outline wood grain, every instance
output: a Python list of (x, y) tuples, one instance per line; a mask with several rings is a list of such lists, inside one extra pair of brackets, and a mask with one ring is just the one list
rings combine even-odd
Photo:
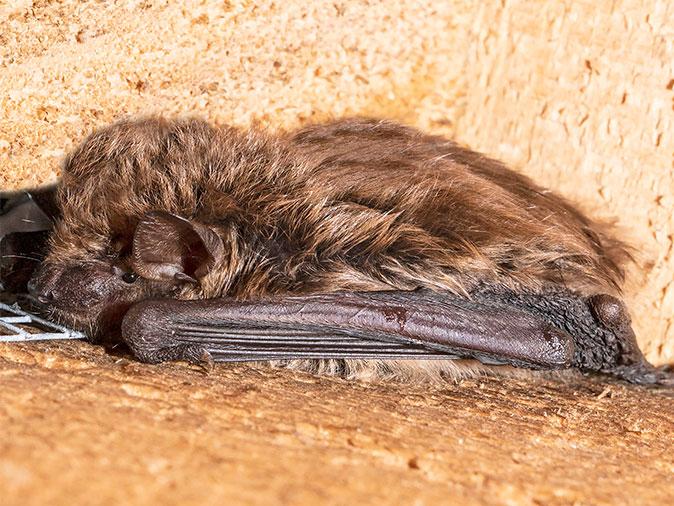
[(143, 365), (104, 353), (93, 346), (75, 342), (60, 344), (0, 345), (0, 488), (5, 506), (35, 504), (380, 504), (668, 504), (674, 502), (674, 398), (660, 391), (572, 376), (564, 380), (470, 379), (456, 385), (369, 384), (317, 377), (258, 365), (220, 366), (209, 374), (183, 364)]

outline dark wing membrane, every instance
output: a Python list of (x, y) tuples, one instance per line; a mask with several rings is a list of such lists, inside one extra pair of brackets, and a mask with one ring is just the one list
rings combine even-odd
[(29, 192), (24, 191), (12, 192), (0, 192), (0, 300), (7, 302), (15, 302), (16, 295), (27, 291), (27, 283), (47, 252), (47, 242), (52, 225), (52, 219), (59, 213), (55, 202), (56, 192), (54, 186)]
[(126, 315), (122, 329), (124, 339), (139, 358), (148, 361), (158, 361), (174, 355), (169, 351), (190, 349), (190, 356), (195, 356), (195, 350), (206, 352), (214, 361), (242, 361), (305, 358), (376, 358), (386, 359), (475, 358), (486, 363), (503, 363), (538, 368), (562, 368), (570, 366), (574, 350), (573, 339), (541, 318), (518, 309), (468, 300), (452, 294), (421, 290), (413, 291), (353, 292), (291, 296), (245, 301), (217, 299), (195, 301), (155, 300), (136, 304)]
[(283, 329), (268, 327), (244, 328), (198, 324), (177, 325), (175, 329), (175, 339), (180, 342), (201, 344), (215, 361), (232, 361), (271, 360), (305, 358), (379, 358), (400, 359), (415, 358), (419, 359), (442, 358), (453, 358), (440, 351), (429, 349), (420, 344), (398, 342), (392, 339), (388, 340), (367, 339), (319, 329), (314, 331)]

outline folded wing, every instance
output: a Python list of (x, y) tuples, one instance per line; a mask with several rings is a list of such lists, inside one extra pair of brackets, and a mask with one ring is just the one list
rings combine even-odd
[(232, 299), (181, 301), (164, 299), (145, 301), (135, 305), (126, 315), (122, 327), (123, 337), (138, 358), (151, 363), (171, 359), (208, 359), (216, 361), (243, 361), (310, 358), (450, 359), (455, 358), (474, 358), (486, 363), (509, 364), (534, 368), (570, 368), (574, 351), (573, 338), (541, 318), (518, 309), (469, 300), (452, 294), (420, 290), (411, 291), (354, 292), (275, 297), (258, 300), (239, 301)]

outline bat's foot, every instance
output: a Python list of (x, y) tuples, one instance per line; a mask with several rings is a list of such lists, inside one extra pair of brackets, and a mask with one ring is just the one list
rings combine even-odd
[(646, 362), (625, 366), (619, 366), (603, 372), (605, 372), (634, 384), (663, 386), (668, 387), (674, 387), (674, 372), (670, 366), (655, 367)]
[(134, 356), (139, 360), (146, 363), (158, 363), (170, 361), (184, 361), (204, 367), (207, 372), (211, 370), (213, 361), (208, 351), (199, 345), (182, 343), (177, 345), (164, 346), (160, 348), (156, 348), (132, 349)]

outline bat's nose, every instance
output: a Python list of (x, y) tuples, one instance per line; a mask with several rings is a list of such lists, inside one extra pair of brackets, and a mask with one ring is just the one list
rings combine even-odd
[(52, 290), (40, 290), (39, 286), (35, 278), (33, 278), (28, 282), (27, 286), (29, 294), (40, 302), (44, 304), (48, 304), (54, 300), (54, 295)]
[(41, 303), (48, 304), (54, 301), (56, 297), (55, 290), (55, 285), (53, 277), (43, 272), (38, 272), (38, 274), (29, 280), (27, 284), (27, 288), (30, 295), (36, 299)]
[(27, 287), (28, 291), (31, 296), (36, 297), (36, 283), (35, 278), (31, 278), (27, 283)]

